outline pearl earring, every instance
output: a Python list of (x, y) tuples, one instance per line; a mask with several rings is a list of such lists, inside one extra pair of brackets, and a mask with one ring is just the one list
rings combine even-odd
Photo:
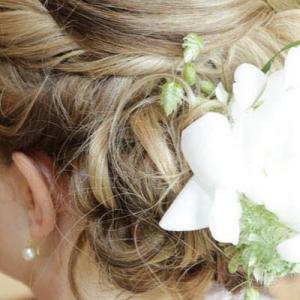
[(34, 246), (32, 240), (29, 240), (26, 247), (24, 248), (22, 252), (22, 256), (25, 261), (31, 261), (35, 259), (39, 254), (39, 248)]

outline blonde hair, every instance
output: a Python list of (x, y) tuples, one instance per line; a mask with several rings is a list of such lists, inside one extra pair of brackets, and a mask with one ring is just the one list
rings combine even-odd
[[(298, 1), (225, 0), (145, 1), (140, 0), (114, 1), (47, 0), (0, 0), (0, 89), (1, 93), (0, 132), (1, 155), (7, 164), (11, 163), (10, 155), (15, 149), (30, 153), (34, 150), (43, 151), (53, 158), (61, 174), (66, 174), (70, 181), (70, 190), (74, 198), (74, 208), (83, 216), (86, 223), (70, 259), (70, 280), (76, 299), (82, 299), (75, 280), (76, 260), (80, 257), (78, 249), (87, 245), (102, 273), (116, 286), (133, 294), (147, 292), (157, 287), (165, 287), (178, 299), (201, 299), (213, 279), (230, 288), (243, 281), (243, 274), (228, 274), (227, 259), (218, 245), (213, 242), (208, 231), (182, 232), (164, 232), (158, 225), (159, 220), (191, 175), (187, 165), (182, 156), (179, 145), (181, 130), (207, 110), (201, 106), (191, 108), (186, 104), (170, 118), (166, 117), (159, 103), (160, 87), (164, 77), (170, 74), (182, 55), (181, 40), (188, 32), (196, 32), (205, 38), (205, 49), (197, 66), (198, 74), (217, 83), (220, 79), (230, 89), (234, 69), (241, 63), (246, 62), (261, 66), (277, 51), (285, 45), (300, 38), (300, 13)], [(279, 67), (282, 61), (278, 59), (273, 67)]]

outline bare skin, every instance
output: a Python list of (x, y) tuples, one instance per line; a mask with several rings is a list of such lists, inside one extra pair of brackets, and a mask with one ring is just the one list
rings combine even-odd
[[(0, 172), (0, 188), (1, 192), (0, 201), (0, 271), (26, 284), (33, 292), (35, 299), (42, 300), (70, 300), (75, 299), (72, 295), (68, 280), (68, 263), (70, 255), (83, 224), (82, 219), (74, 213), (71, 207), (72, 197), (68, 190), (68, 180), (63, 178), (59, 181), (55, 180), (56, 171), (50, 158), (42, 153), (37, 153), (33, 156), (29, 156), (21, 152), (16, 152), (12, 154), (13, 163), (8, 167), (1, 165)], [(80, 292), (88, 299), (115, 299), (121, 293), (107, 284), (99, 286), (99, 271), (91, 261), (87, 253), (83, 254), (77, 269)], [(35, 260), (28, 262), (22, 258), (22, 251), (30, 237), (40, 250), (40, 254)], [(142, 297), (139, 295), (131, 299), (172, 299), (159, 290)]]

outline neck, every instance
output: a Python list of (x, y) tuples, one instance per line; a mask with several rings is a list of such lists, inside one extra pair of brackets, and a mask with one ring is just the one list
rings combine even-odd
[[(27, 284), (30, 286), (34, 295), (37, 300), (76, 300), (71, 291), (68, 275), (69, 269), (68, 262), (79, 233), (73, 232), (63, 231), (63, 228), (71, 228), (71, 224), (65, 224), (65, 227), (61, 224), (60, 228), (62, 233), (58, 234), (48, 245), (43, 245), (43, 250), (41, 247), (41, 257), (38, 258), (33, 269), (32, 275)], [(123, 299), (144, 300), (149, 300), (153, 299), (162, 300), (171, 300), (170, 295), (163, 293), (167, 291), (156, 290), (146, 294), (133, 296), (116, 289), (105, 280), (99, 276), (99, 270), (90, 255), (88, 249), (82, 249), (79, 259), (76, 263), (76, 274), (75, 278), (80, 295), (85, 299), (104, 299), (108, 300), (119, 299)], [(52, 245), (58, 245), (50, 251)], [(63, 234), (64, 238), (60, 238)]]
[(57, 274), (56, 276), (52, 276), (48, 275), (43, 277), (43, 279), (38, 281), (37, 283), (32, 286), (32, 291), (35, 297), (35, 299), (40, 300), (51, 300), (58, 299), (56, 300), (74, 299), (72, 295), (70, 293), (68, 281), (66, 281), (64, 276), (60, 276), (63, 274)]
[(29, 284), (36, 299), (39, 300), (63, 300), (68, 299), (72, 300), (75, 298), (71, 296), (71, 291), (68, 278), (68, 263), (72, 247), (69, 245), (74, 243), (62, 242), (53, 252), (35, 263), (37, 264), (32, 268), (34, 269)]
[(66, 214), (58, 218), (57, 230), (53, 231), (50, 237), (45, 241), (40, 244), (40, 254), (34, 262), (28, 284), (31, 288), (34, 295), (37, 300), (73, 300), (74, 298), (71, 293), (71, 290), (68, 278), (68, 265), (71, 253), (75, 245), (80, 229), (80, 225), (76, 226), (79, 230), (70, 230), (76, 222), (75, 217)]
[[(85, 299), (93, 300), (96, 299), (102, 299), (109, 300), (120, 299), (120, 300), (129, 298), (133, 300), (150, 300), (154, 299), (159, 300), (170, 300), (174, 298), (164, 291), (160, 290), (150, 291), (152, 292), (142, 295), (132, 295), (123, 291), (117, 290), (103, 279), (99, 278), (99, 271), (95, 268), (95, 264), (93, 264), (89, 258), (85, 259), (85, 254), (83, 254), (78, 262), (76, 268), (77, 280), (75, 280), (81, 284), (78, 286), (80, 294)], [(50, 263), (40, 270), (39, 275), (35, 280), (35, 283), (32, 287), (33, 294), (37, 300), (75, 300), (75, 298), (71, 291), (70, 285), (68, 279), (68, 267), (67, 263), (61, 264), (61, 269), (53, 269)], [(60, 261), (68, 261), (63, 259)]]

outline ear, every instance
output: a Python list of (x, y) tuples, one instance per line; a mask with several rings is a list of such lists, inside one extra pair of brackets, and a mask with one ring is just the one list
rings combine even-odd
[(23, 178), (25, 186), (25, 192), (24, 199), (28, 212), (30, 235), (33, 240), (38, 240), (47, 236), (55, 227), (56, 216), (53, 201), (49, 187), (49, 179), (51, 174), (51, 170), (49, 170), (49, 165), (46, 158), (41, 159), (37, 157), (32, 158), (22, 152), (14, 152), (12, 155), (12, 159), (16, 167), (21, 174)]

